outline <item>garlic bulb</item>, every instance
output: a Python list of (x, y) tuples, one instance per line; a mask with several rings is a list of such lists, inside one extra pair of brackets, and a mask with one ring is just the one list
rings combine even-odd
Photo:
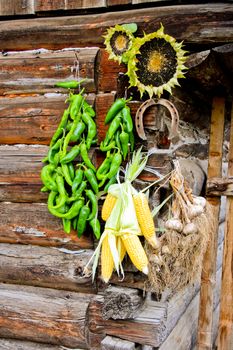
[(165, 228), (169, 229), (170, 230), (174, 230), (178, 232), (181, 232), (183, 228), (183, 226), (182, 222), (178, 219), (172, 218), (174, 219), (168, 219), (165, 223)]
[(204, 197), (198, 196), (197, 197), (193, 197), (193, 204), (202, 206), (204, 209), (206, 205), (206, 199)]
[(197, 233), (198, 230), (196, 225), (194, 223), (190, 222), (191, 223), (186, 224), (183, 229), (183, 234), (186, 235), (193, 234)]
[(200, 205), (190, 205), (188, 211), (188, 215), (190, 219), (194, 218), (202, 214), (203, 214), (204, 210), (202, 206)]

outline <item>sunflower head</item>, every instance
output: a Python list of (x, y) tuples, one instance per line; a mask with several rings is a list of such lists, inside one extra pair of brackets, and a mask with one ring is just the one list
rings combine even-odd
[(140, 92), (141, 96), (146, 92), (149, 94), (150, 98), (154, 95), (160, 96), (163, 92), (165, 90), (171, 93), (171, 89), (176, 85), (179, 85), (178, 78), (184, 78), (184, 72), (186, 68), (184, 64), (187, 58), (185, 55), (186, 51), (182, 50), (182, 43), (177, 43), (174, 38), (164, 33), (164, 27), (161, 25), (160, 29), (153, 33), (146, 35), (142, 38), (135, 38), (128, 60), (128, 69), (127, 74), (129, 77), (130, 86), (136, 86)]
[(109, 54), (109, 59), (112, 59), (119, 62), (119, 63), (124, 62), (125, 64), (128, 60), (128, 54), (130, 49), (131, 49), (134, 39), (133, 31), (134, 33), (136, 26), (135, 24), (127, 24), (125, 25), (117, 25), (113, 27), (111, 27), (107, 30), (107, 34), (104, 36), (105, 40), (104, 43), (106, 47), (106, 50)]

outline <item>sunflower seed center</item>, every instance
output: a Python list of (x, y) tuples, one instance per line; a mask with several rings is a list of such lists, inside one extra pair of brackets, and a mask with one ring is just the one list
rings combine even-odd
[(167, 61), (164, 55), (163, 55), (157, 51), (152, 51), (154, 52), (151, 52), (148, 60), (147, 67), (148, 71), (153, 72), (151, 73), (156, 73), (160, 72), (162, 68), (166, 62)]

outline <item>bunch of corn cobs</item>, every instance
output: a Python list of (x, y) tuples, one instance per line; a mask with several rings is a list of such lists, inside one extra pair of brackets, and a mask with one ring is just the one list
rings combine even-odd
[[(41, 174), (41, 179), (44, 185), (41, 190), (45, 192), (49, 192), (48, 201), (48, 209), (53, 215), (62, 219), (65, 233), (70, 233), (72, 226), (77, 232), (79, 238), (86, 229), (87, 222), (92, 229), (94, 234), (98, 239), (100, 236), (100, 224), (97, 217), (98, 208), (97, 197), (99, 190), (98, 182), (95, 175), (96, 169), (88, 156), (88, 152), (92, 144), (96, 142), (96, 137), (97, 131), (95, 122), (93, 119), (95, 112), (91, 106), (87, 103), (82, 93), (76, 94), (70, 94), (68, 99), (69, 105), (62, 117), (59, 125), (51, 140), (49, 150), (47, 155), (43, 161), (47, 163), (42, 169)], [(81, 160), (77, 163), (77, 157)]]

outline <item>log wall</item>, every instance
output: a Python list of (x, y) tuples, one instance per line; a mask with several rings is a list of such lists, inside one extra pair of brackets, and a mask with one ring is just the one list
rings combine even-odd
[[(84, 84), (87, 101), (95, 107), (98, 132), (98, 144), (90, 152), (93, 161), (97, 166), (103, 160), (98, 147), (106, 132), (103, 122), (108, 109), (116, 97), (124, 96), (126, 84), (122, 74), (126, 72), (126, 67), (109, 60), (103, 46), (103, 34), (110, 25), (131, 21), (138, 22), (139, 34), (156, 30), (162, 21), (168, 33), (185, 43), (193, 52), (218, 46), (233, 40), (232, 19), (233, 5), (225, 3), (164, 6), (136, 0), (63, 1), (3, 0), (0, 5), (1, 24), (0, 29), (0, 44), (2, 52), (0, 59), (0, 285), (0, 348), (5, 350), (22, 349), (60, 350), (64, 348), (95, 349), (117, 349), (115, 338), (122, 337), (125, 348), (136, 349), (135, 342), (144, 346), (170, 350), (175, 344), (178, 350), (190, 350), (195, 342), (197, 324), (198, 284), (168, 299), (164, 294), (161, 300), (154, 300), (156, 296), (145, 298), (144, 293), (146, 279), (127, 262), (125, 279), (121, 282), (115, 274), (110, 283), (118, 289), (117, 310), (110, 320), (106, 318), (108, 288), (99, 279), (93, 284), (90, 276), (84, 276), (83, 269), (93, 252), (95, 243), (89, 233), (78, 239), (74, 230), (69, 236), (64, 233), (60, 219), (53, 217), (48, 211), (46, 205), (47, 195), (40, 192), (41, 185), (40, 174), (43, 158), (47, 152), (49, 143), (66, 106), (67, 91), (54, 86), (55, 82), (73, 79), (86, 79)], [(136, 138), (137, 146), (143, 143), (146, 148), (157, 146), (157, 153), (151, 157), (150, 164), (159, 168), (162, 174), (171, 170), (171, 160), (175, 157), (184, 158), (186, 173), (190, 175), (190, 184), (198, 194), (202, 190), (205, 179), (205, 166), (208, 153), (209, 120), (212, 95), (201, 88), (200, 77), (187, 75), (187, 83), (175, 89), (171, 101), (177, 106), (182, 122), (180, 126), (182, 141), (168, 149), (167, 130), (169, 126), (169, 117), (164, 109), (155, 107), (149, 108), (144, 118), (147, 142)], [(134, 91), (128, 89), (128, 94), (133, 96), (130, 106), (134, 117), (140, 102)], [(150, 184), (156, 177), (144, 171), (138, 185)], [(121, 300), (126, 300), (131, 314), (122, 320)], [(219, 313), (219, 288), (215, 288), (215, 314)], [(221, 259), (222, 245), (219, 244), (219, 253), (218, 278), (221, 274)], [(187, 328), (182, 338), (178, 335), (185, 324)], [(164, 115), (166, 127), (161, 128), (161, 122)], [(17, 21), (12, 16), (14, 15), (21, 17)], [(161, 200), (156, 194), (154, 200)], [(192, 157), (191, 163), (185, 162)], [(199, 109), (200, 102), (204, 108)]]

